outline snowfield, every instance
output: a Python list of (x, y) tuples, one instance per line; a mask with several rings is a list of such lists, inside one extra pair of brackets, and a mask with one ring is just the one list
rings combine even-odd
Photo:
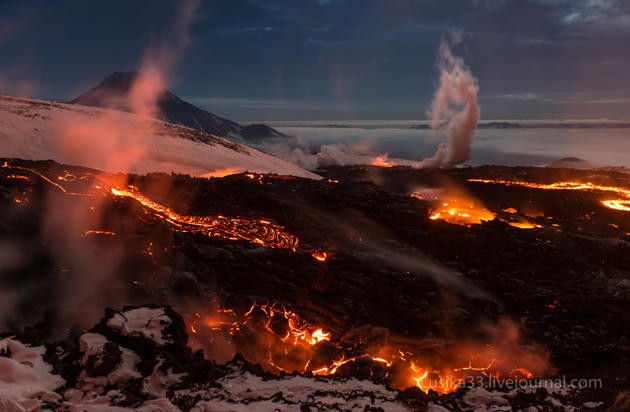
[(317, 179), (321, 177), (287, 161), (232, 141), (185, 127), (114, 110), (10, 96), (0, 94), (0, 157), (11, 157), (32, 160), (43, 160), (52, 159), (62, 163), (79, 165), (106, 171), (143, 174), (152, 172), (177, 173), (203, 177), (220, 176), (244, 171), (296, 176)]

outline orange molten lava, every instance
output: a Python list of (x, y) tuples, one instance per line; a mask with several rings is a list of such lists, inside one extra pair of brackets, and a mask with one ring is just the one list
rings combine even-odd
[[(332, 334), (306, 321), (281, 305), (254, 303), (244, 315), (238, 315), (231, 309), (219, 309), (215, 315), (203, 317), (197, 312), (189, 323), (189, 330), (198, 337), (202, 327), (215, 332), (223, 331), (238, 340), (237, 336), (243, 332), (248, 336), (256, 333), (259, 352), (254, 349), (246, 357), (250, 361), (260, 363), (266, 370), (290, 372), (310, 372), (317, 375), (344, 375), (354, 368), (369, 368), (372, 378), (377, 374), (382, 379), (390, 375), (393, 388), (404, 389), (414, 385), (424, 391), (433, 390), (439, 393), (455, 392), (461, 384), (483, 384), (491, 379), (508, 378), (533, 378), (534, 374), (524, 367), (532, 364), (535, 368), (537, 362), (525, 357), (521, 359), (488, 345), (480, 345), (450, 349), (456, 356), (448, 363), (441, 362), (439, 367), (424, 356), (387, 345), (370, 346), (366, 351), (356, 352), (363, 343), (359, 342), (343, 344), (332, 340)], [(322, 353), (330, 353), (331, 357), (321, 358)], [(326, 350), (322, 352), (322, 344), (328, 345)], [(350, 349), (347, 353), (343, 348)], [(507, 336), (513, 332), (507, 331)]]
[(595, 191), (609, 193), (613, 193), (623, 198), (621, 199), (611, 199), (600, 201), (604, 206), (613, 209), (621, 211), (630, 211), (630, 189), (622, 187), (601, 185), (595, 184), (588, 182), (579, 182), (565, 181), (548, 184), (542, 184), (523, 181), (517, 181), (485, 179), (468, 179), (469, 182), (495, 184), (499, 184), (507, 186), (518, 186), (536, 189), (549, 190), (567, 190), (590, 191)]
[(508, 221), (502, 220), (507, 223), (511, 226), (516, 227), (522, 229), (532, 229), (541, 227), (540, 225), (532, 223), (528, 221), (523, 220), (523, 221), (516, 222)]
[(372, 159), (371, 164), (371, 165), (375, 166), (384, 167), (391, 167), (395, 166), (395, 162), (388, 159), (388, 154), (383, 154)]
[(241, 169), (229, 168), (225, 168), (223, 169), (217, 169), (207, 173), (203, 174), (202, 177), (209, 178), (214, 177), (221, 178), (226, 176), (241, 173), (244, 171)]
[(159, 217), (183, 232), (199, 232), (211, 237), (217, 237), (232, 240), (243, 240), (258, 244), (266, 247), (296, 250), (298, 243), (297, 237), (285, 231), (283, 227), (262, 219), (252, 220), (241, 218), (230, 218), (219, 215), (215, 216), (195, 216), (181, 215), (167, 207), (155, 202), (130, 188), (124, 189), (112, 188), (110, 192), (116, 196), (132, 198), (153, 211)]
[[(289, 233), (281, 226), (266, 220), (260, 219), (230, 218), (223, 216), (192, 216), (182, 215), (165, 206), (153, 201), (140, 193), (133, 187), (122, 188), (121, 186), (111, 187), (112, 183), (109, 178), (87, 175), (78, 177), (67, 171), (62, 175), (55, 178), (58, 182), (73, 182), (95, 178), (102, 183), (92, 186), (93, 193), (78, 193), (72, 192), (50, 178), (34, 169), (13, 165), (5, 160), (0, 168), (18, 170), (31, 173), (68, 195), (81, 196), (93, 196), (97, 193), (107, 192), (119, 197), (130, 197), (154, 212), (155, 217), (164, 220), (180, 231), (187, 232), (202, 233), (210, 237), (216, 237), (228, 240), (242, 240), (268, 247), (297, 251), (299, 241), (297, 237)], [(86, 237), (92, 235), (105, 235), (110, 236), (116, 233), (98, 230), (87, 230), (81, 236)], [(313, 258), (319, 261), (325, 261), (327, 256), (324, 251), (312, 251)], [(19, 174), (10, 174), (3, 177), (10, 179), (18, 179), (30, 182), (30, 177)], [(264, 184), (264, 175), (250, 173), (245, 176)], [(24, 196), (16, 196), (13, 201), (17, 204), (29, 203), (29, 199)]]
[(80, 236), (85, 237), (92, 235), (115, 236), (115, 232), (102, 230), (87, 230)]
[(16, 175), (13, 174), (5, 176), (7, 179), (19, 179), (24, 180), (28, 182), (31, 180), (26, 176), (20, 175)]
[(325, 252), (316, 250), (311, 253), (312, 257), (321, 262), (326, 261), (327, 257), (327, 253)]
[(628, 200), (606, 200), (602, 201), (602, 204), (609, 208), (621, 211), (630, 211), (630, 199), (626, 199)]
[(246, 315), (251, 314), (256, 307), (267, 314), (269, 320), (265, 326), (272, 333), (277, 334), (275, 330), (271, 326), (275, 317), (281, 317), (288, 321), (286, 334), (280, 337), (283, 342), (295, 345), (303, 344), (314, 345), (322, 341), (326, 341), (330, 339), (330, 333), (326, 333), (320, 328), (313, 330), (314, 327), (302, 319), (295, 313), (286, 309), (282, 306), (278, 307), (274, 305), (268, 305), (260, 306), (254, 303)]
[(474, 201), (462, 199), (451, 199), (451, 200), (441, 203), (434, 209), (429, 217), (432, 220), (443, 220), (449, 223), (461, 225), (466, 225), (479, 224), (484, 222), (493, 220), (496, 215)]

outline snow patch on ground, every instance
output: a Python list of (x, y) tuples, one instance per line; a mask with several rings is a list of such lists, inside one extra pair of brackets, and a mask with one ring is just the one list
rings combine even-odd
[(132, 336), (145, 338), (153, 340), (159, 347), (169, 343), (173, 342), (163, 336), (164, 329), (170, 325), (172, 321), (166, 314), (163, 309), (138, 308), (115, 314), (112, 318), (107, 321), (107, 326), (115, 330), (120, 332), (122, 336)]
[(203, 390), (177, 393), (183, 395), (198, 396), (202, 399), (190, 412), (205, 412), (221, 410), (240, 411), (302, 411), (302, 405), (306, 405), (315, 410), (329, 410), (362, 411), (372, 407), (394, 412), (406, 412), (411, 410), (396, 399), (398, 393), (371, 382), (357, 379), (337, 380), (321, 378), (309, 378), (302, 376), (288, 376), (281, 380), (261, 378), (250, 373), (237, 371), (217, 381), (223, 387), (219, 388), (208, 388)]
[(0, 95), (0, 156), (36, 160), (53, 159), (62, 163), (79, 165), (106, 171), (144, 174), (152, 172), (179, 173), (200, 176), (222, 175), (247, 171), (259, 173), (270, 173), (320, 179), (321, 177), (287, 161), (241, 144), (185, 127), (114, 110), (104, 109), (39, 100)]
[(143, 391), (157, 398), (164, 398), (168, 389), (175, 384), (180, 382), (187, 375), (184, 373), (175, 374), (171, 367), (164, 374), (161, 370), (163, 367), (163, 359), (161, 359), (155, 366), (151, 375), (150, 375), (144, 380), (143, 387)]
[(11, 338), (0, 339), (0, 411), (25, 411), (36, 410), (42, 402), (57, 403), (61, 397), (54, 390), (64, 385), (65, 381), (58, 375), (52, 374), (52, 366), (46, 363), (42, 357), (45, 352), (44, 346), (29, 347)]

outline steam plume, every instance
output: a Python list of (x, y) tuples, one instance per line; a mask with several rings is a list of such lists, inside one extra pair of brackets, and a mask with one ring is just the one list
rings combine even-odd
[[(126, 285), (117, 279), (120, 271), (122, 244), (116, 250), (106, 249), (97, 244), (86, 246), (85, 242), (79, 241), (76, 235), (86, 228), (99, 227), (102, 216), (92, 214), (91, 210), (101, 210), (104, 206), (105, 199), (95, 198), (94, 204), (88, 205), (76, 198), (67, 199), (50, 192), (47, 197), (43, 236), (50, 247), (59, 268), (69, 268), (60, 282), (61, 286), (57, 313), (61, 313), (62, 323), (83, 326), (93, 323), (104, 305), (115, 305), (126, 299)], [(145, 157), (147, 149), (153, 144), (155, 122), (148, 118), (145, 124), (146, 130), (130, 139), (119, 117), (106, 111), (99, 118), (79, 121), (69, 117), (68, 121), (58, 123), (56, 133), (56, 158), (73, 163), (80, 163), (81, 156), (87, 156), (102, 169), (110, 171), (134, 171), (135, 163)], [(159, 114), (158, 103), (166, 84), (173, 76), (190, 42), (189, 31), (196, 15), (198, 0), (182, 0), (176, 4), (178, 12), (171, 28), (166, 33), (163, 41), (149, 47), (141, 62), (140, 72), (124, 99), (133, 113), (141, 116), (154, 117)], [(116, 102), (111, 102), (114, 109)]]
[(57, 160), (75, 164), (84, 164), (81, 159), (90, 158), (90, 166), (109, 171), (132, 172), (136, 170), (136, 164), (146, 161), (147, 150), (153, 147), (156, 123), (149, 118), (159, 117), (159, 99), (171, 80), (190, 43), (190, 29), (195, 20), (198, 0), (182, 0), (176, 4), (178, 12), (172, 25), (166, 32), (162, 41), (149, 46), (142, 59), (139, 72), (125, 96), (112, 96), (106, 100), (109, 108), (116, 109), (127, 108), (134, 114), (148, 118), (143, 125), (144, 129), (131, 138), (119, 115), (105, 112), (97, 118), (74, 117), (68, 116), (66, 121), (62, 121), (55, 125), (56, 129), (56, 143), (51, 149), (56, 155)]
[(150, 47), (145, 55), (137, 77), (128, 94), (128, 106), (134, 114), (150, 117), (157, 117), (159, 110), (157, 105), (161, 93), (165, 90), (190, 43), (190, 28), (195, 21), (196, 13), (199, 4), (199, 0), (182, 0), (179, 4), (178, 11), (168, 40), (156, 47)]
[(440, 72), (439, 82), (430, 107), (427, 112), (431, 119), (431, 127), (436, 128), (447, 123), (448, 137), (447, 144), (439, 144), (434, 156), (421, 162), (423, 167), (451, 167), (470, 158), (471, 148), (471, 138), (480, 114), (480, 110), (477, 102), (478, 84), (477, 80), (466, 66), (462, 58), (455, 56), (452, 52), (447, 40), (443, 39), (439, 48), (438, 65)]
[[(443, 38), (439, 47), (437, 64), (440, 74), (436, 90), (427, 113), (431, 120), (431, 128), (446, 126), (448, 135), (447, 142), (439, 144), (433, 156), (421, 161), (410, 161), (388, 160), (384, 163), (382, 158), (356, 152), (352, 146), (342, 144), (322, 145), (318, 151), (309, 150), (304, 143), (292, 148), (286, 143), (276, 144), (266, 149), (303, 167), (311, 170), (332, 165), (374, 164), (391, 166), (398, 164), (419, 168), (445, 168), (452, 167), (470, 158), (472, 135), (480, 115), (480, 109), (477, 100), (478, 82), (464, 62), (462, 58), (454, 55), (447, 39)], [(449, 32), (450, 43), (455, 44), (462, 42), (462, 35), (458, 32)]]

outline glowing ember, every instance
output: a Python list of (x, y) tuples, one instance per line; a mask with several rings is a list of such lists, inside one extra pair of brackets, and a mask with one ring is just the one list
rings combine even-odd
[(312, 252), (312, 257), (321, 262), (326, 261), (327, 257), (327, 253), (322, 251), (316, 251)]
[(153, 211), (157, 216), (183, 232), (199, 232), (211, 237), (216, 237), (233, 240), (242, 240), (261, 245), (267, 247), (296, 250), (298, 243), (298, 238), (285, 231), (283, 227), (264, 220), (251, 220), (240, 218), (230, 218), (222, 216), (194, 216), (180, 215), (169, 208), (153, 201), (137, 192), (133, 188), (123, 189), (112, 188), (110, 192), (116, 196), (132, 198)]
[(371, 161), (371, 165), (375, 166), (384, 167), (391, 167), (395, 166), (395, 162), (388, 159), (388, 154), (384, 154), (384, 155), (377, 156)]
[(283, 307), (277, 307), (273, 305), (258, 306), (255, 303), (247, 314), (251, 314), (255, 308), (259, 308), (268, 315), (269, 319), (265, 327), (274, 334), (278, 334), (272, 325), (275, 317), (283, 320), (287, 319), (287, 327), (286, 334), (280, 337), (283, 342), (295, 345), (303, 343), (310, 345), (314, 345), (324, 340), (330, 340), (330, 333), (326, 333), (320, 328), (313, 330), (314, 327), (306, 322), (295, 313), (287, 310)]
[(264, 184), (264, 175), (251, 173), (248, 173), (244, 175), (244, 176), (250, 179), (255, 180), (260, 184)]
[(16, 175), (13, 174), (5, 176), (7, 179), (19, 179), (24, 180), (28, 182), (31, 180), (26, 176), (20, 175)]
[(87, 237), (91, 235), (112, 236), (116, 235), (115, 234), (115, 232), (102, 230), (87, 230), (80, 236), (85, 237)]
[(310, 344), (313, 345), (319, 342), (326, 340), (330, 340), (330, 333), (323, 332), (321, 329), (317, 330), (311, 334), (311, 337), (309, 341)]
[(539, 228), (542, 226), (527, 221), (515, 222), (507, 221), (503, 220), (511, 226), (516, 227), (522, 229), (530, 229)]

